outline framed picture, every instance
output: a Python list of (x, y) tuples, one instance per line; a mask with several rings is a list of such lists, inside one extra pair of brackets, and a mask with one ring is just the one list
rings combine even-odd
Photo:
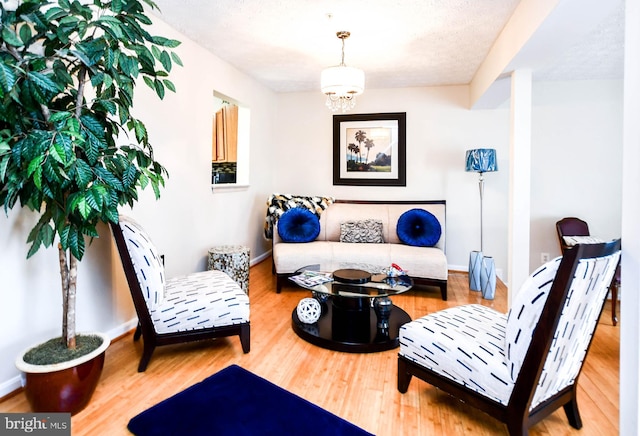
[(392, 113), (333, 115), (333, 185), (370, 186), (406, 186), (406, 113)]

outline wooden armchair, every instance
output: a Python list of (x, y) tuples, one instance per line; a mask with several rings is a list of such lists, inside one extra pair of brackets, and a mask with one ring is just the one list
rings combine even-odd
[[(585, 243), (604, 242), (596, 238), (591, 237), (587, 222), (575, 217), (566, 217), (556, 222), (556, 229), (562, 254), (577, 243)], [(619, 289), (621, 281), (621, 272), (619, 264), (615, 273), (609, 288), (612, 296), (611, 313), (611, 317), (613, 325), (617, 325), (617, 315), (616, 313)]]
[(620, 239), (607, 243), (578, 245), (566, 251), (565, 255), (542, 266), (531, 275), (515, 297), (508, 316), (482, 305), (464, 305), (436, 312), (406, 324), (400, 328), (400, 345), (397, 380), (399, 392), (406, 392), (413, 375), (504, 422), (511, 435), (527, 435), (529, 428), (562, 406), (572, 427), (579, 429), (582, 425), (577, 403), (577, 382), (613, 276), (620, 257)]
[(156, 346), (180, 343), (235, 335), (239, 335), (243, 353), (249, 353), (250, 347), (249, 299), (239, 285), (222, 271), (206, 271), (165, 280), (164, 269), (159, 253), (146, 232), (133, 219), (120, 215), (119, 224), (110, 224), (121, 259), (138, 318), (138, 326), (134, 335), (134, 340), (138, 340), (142, 334), (144, 345), (143, 352), (138, 368), (138, 372), (144, 372)]

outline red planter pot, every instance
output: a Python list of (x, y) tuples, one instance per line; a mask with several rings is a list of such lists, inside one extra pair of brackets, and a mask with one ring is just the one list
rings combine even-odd
[(34, 365), (24, 362), (22, 353), (16, 361), (16, 367), (25, 373), (26, 379), (25, 390), (26, 396), (34, 412), (67, 412), (73, 415), (86, 407), (89, 402), (98, 383), (104, 364), (105, 352), (110, 343), (110, 339), (105, 335), (98, 333), (90, 333), (102, 337), (103, 343), (99, 348), (88, 354), (72, 361), (49, 365)]

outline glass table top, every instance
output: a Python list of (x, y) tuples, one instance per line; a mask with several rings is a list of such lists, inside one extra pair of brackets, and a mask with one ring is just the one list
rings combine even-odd
[(305, 266), (299, 269), (289, 279), (300, 286), (314, 292), (328, 296), (335, 296), (351, 298), (373, 298), (386, 297), (400, 294), (411, 289), (414, 281), (407, 275), (395, 275), (391, 276), (388, 274), (389, 268), (375, 265), (359, 263), (334, 263), (325, 265), (318, 264)]

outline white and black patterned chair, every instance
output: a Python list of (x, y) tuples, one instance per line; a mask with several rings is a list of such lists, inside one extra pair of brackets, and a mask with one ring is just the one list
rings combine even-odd
[(165, 279), (163, 262), (154, 244), (144, 230), (133, 219), (120, 215), (119, 224), (110, 224), (121, 259), (139, 321), (133, 340), (138, 340), (142, 334), (144, 345), (143, 353), (138, 368), (139, 373), (145, 371), (155, 347), (164, 345), (229, 336), (239, 335), (243, 352), (248, 353), (250, 349), (249, 297), (242, 290), (239, 285), (223, 272), (213, 270)]
[(517, 294), (507, 316), (482, 305), (465, 305), (442, 310), (406, 324), (400, 328), (400, 350), (398, 360), (398, 390), (405, 394), (413, 375), (504, 422), (511, 435), (526, 435), (530, 427), (563, 406), (571, 427), (581, 428), (582, 424), (577, 405), (577, 388), (578, 378), (606, 298), (607, 292), (620, 257), (620, 239), (609, 243), (577, 245), (560, 257), (542, 266), (531, 275)]

